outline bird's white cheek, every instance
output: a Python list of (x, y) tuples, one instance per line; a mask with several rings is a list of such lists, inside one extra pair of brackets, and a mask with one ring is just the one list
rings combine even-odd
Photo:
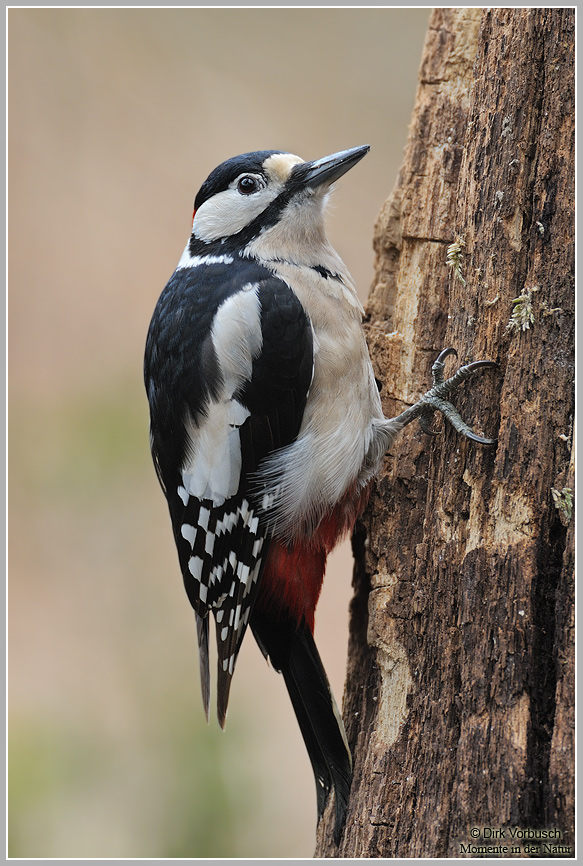
[(243, 196), (235, 190), (229, 190), (217, 194), (200, 206), (195, 215), (193, 223), (193, 233), (199, 239), (205, 242), (209, 242), (236, 234), (261, 214), (278, 193), (265, 190), (257, 195)]

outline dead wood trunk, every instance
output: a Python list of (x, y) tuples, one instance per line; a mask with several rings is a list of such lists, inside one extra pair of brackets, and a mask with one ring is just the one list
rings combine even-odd
[[(465, 418), (486, 435), (498, 436), (497, 447), (485, 448), (463, 440), (449, 428), (433, 439), (410, 426), (394, 445), (363, 520), (354, 534), (355, 571), (344, 716), (354, 760), (354, 779), (345, 833), (338, 849), (333, 842), (329, 815), (320, 826), (316, 856), (369, 857), (458, 856), (477, 852), (465, 846), (500, 845), (500, 856), (553, 853), (572, 854), (574, 837), (574, 659), (573, 655), (574, 525), (570, 512), (574, 392), (574, 13), (572, 9), (467, 9), (438, 9), (432, 16), (424, 51), (409, 143), (400, 177), (375, 226), (376, 277), (368, 308), (367, 336), (387, 416), (397, 414), (430, 385), (429, 366), (443, 346), (455, 346), (461, 363), (485, 357), (498, 361), (500, 372), (484, 372), (461, 387), (455, 400)], [(447, 249), (457, 238), (459, 254), (447, 263)], [(531, 834), (544, 828), (556, 833), (542, 841)]]

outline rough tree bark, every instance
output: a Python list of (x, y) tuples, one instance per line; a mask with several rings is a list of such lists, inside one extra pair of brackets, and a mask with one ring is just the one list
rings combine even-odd
[[(560, 833), (544, 840), (564, 855), (574, 851), (574, 653), (573, 649), (574, 531), (569, 490), (573, 490), (572, 431), (574, 400), (574, 15), (573, 9), (468, 9), (435, 10), (427, 34), (409, 142), (397, 185), (381, 213), (375, 230), (376, 276), (368, 307), (367, 333), (387, 416), (399, 413), (430, 385), (429, 368), (441, 347), (455, 346), (461, 362), (489, 357), (500, 364), (499, 372), (481, 372), (454, 397), (464, 417), (487, 436), (498, 436), (496, 448), (469, 443), (447, 428), (435, 439), (409, 427), (393, 447), (366, 514), (354, 535), (355, 570), (344, 716), (354, 760), (354, 779), (345, 832), (339, 848), (333, 844), (329, 813), (320, 825), (316, 856), (366, 857), (461, 856), (475, 852), (467, 845), (500, 845), (502, 857), (549, 853), (533, 832), (542, 828)], [(458, 239), (457, 254), (447, 250)]]

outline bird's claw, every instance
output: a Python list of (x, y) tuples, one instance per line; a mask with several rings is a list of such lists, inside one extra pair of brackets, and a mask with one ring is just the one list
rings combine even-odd
[(433, 417), (434, 411), (433, 409), (428, 409), (422, 413), (419, 417), (420, 426), (422, 430), (426, 435), (435, 436), (441, 435), (439, 430), (435, 431), (430, 428), (430, 423)]
[(438, 357), (433, 364), (431, 370), (433, 385), (438, 385), (444, 382), (445, 359), (452, 354), (457, 358), (457, 352), (454, 347), (449, 347), (443, 350), (442, 350)]
[(432, 366), (432, 375), (433, 387), (412, 406), (395, 419), (404, 425), (410, 423), (415, 418), (419, 418), (421, 428), (424, 433), (434, 436), (439, 434), (430, 427), (431, 419), (435, 411), (439, 411), (452, 425), (460, 434), (473, 441), (483, 445), (493, 445), (498, 440), (477, 435), (464, 421), (455, 406), (445, 398), (463, 382), (480, 369), (498, 368), (498, 364), (492, 361), (482, 360), (470, 363), (461, 367), (449, 379), (444, 379), (445, 359), (452, 354), (458, 357), (455, 349), (451, 347), (443, 350)]

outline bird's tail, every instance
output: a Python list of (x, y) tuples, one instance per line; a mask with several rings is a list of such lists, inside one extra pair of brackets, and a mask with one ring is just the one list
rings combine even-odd
[(315, 777), (317, 796), (318, 820), (322, 817), (331, 789), (335, 796), (335, 822), (334, 833), (335, 841), (339, 843), (345, 818), (352, 777), (352, 762), (343, 723), (310, 629), (304, 621), (298, 626), (290, 620), (266, 623), (258, 612), (251, 619), (251, 627), (262, 652), (283, 675), (312, 765)]

